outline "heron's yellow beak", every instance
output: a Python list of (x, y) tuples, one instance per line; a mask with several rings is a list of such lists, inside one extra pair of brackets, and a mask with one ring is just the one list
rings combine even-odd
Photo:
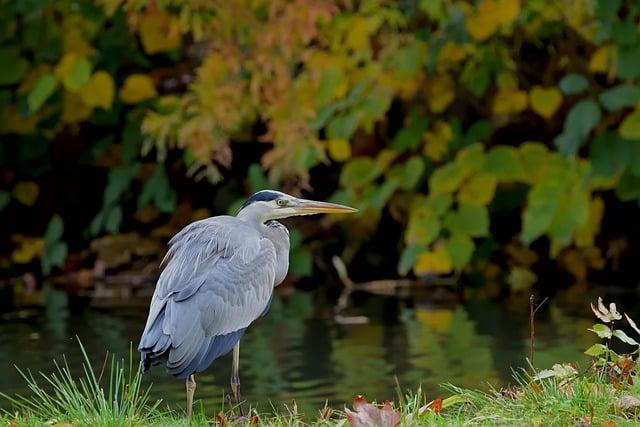
[(358, 212), (358, 210), (354, 208), (338, 204), (301, 199), (298, 199), (298, 204), (294, 208), (297, 213), (304, 215), (310, 214), (329, 213), (351, 213)]

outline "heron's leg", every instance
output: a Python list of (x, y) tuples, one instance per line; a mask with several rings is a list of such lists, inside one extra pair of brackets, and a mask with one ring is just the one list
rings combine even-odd
[(237, 404), (239, 405), (240, 414), (243, 415), (243, 411), (240, 402), (240, 387), (239, 364), (239, 360), (240, 342), (238, 341), (233, 349), (233, 356), (231, 378), (230, 383), (233, 394)]
[(196, 387), (195, 376), (191, 374), (186, 380), (187, 403), (187, 416), (190, 420), (192, 416), (193, 399)]

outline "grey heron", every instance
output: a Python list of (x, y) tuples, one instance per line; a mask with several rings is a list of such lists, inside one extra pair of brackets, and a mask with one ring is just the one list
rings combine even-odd
[(147, 322), (138, 347), (141, 352), (143, 371), (148, 370), (151, 365), (165, 363), (167, 371), (175, 377), (186, 380), (187, 402), (187, 415), (191, 418), (193, 399), (196, 387), (195, 374), (203, 371), (217, 358), (233, 350), (231, 380), (231, 388), (236, 402), (240, 403), (239, 354), (241, 338), (249, 325), (268, 311), (275, 288), (285, 279), (289, 265), (289, 231), (277, 220), (288, 217), (324, 213), (346, 213), (358, 211), (353, 208), (337, 204), (301, 199), (276, 191), (264, 190), (256, 193), (246, 200), (236, 216), (217, 216), (190, 223), (170, 240), (168, 251), (162, 263), (163, 269), (157, 282), (150, 306)]

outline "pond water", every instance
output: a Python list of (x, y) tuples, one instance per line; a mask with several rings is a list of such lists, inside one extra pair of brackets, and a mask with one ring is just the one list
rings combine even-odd
[[(339, 324), (333, 319), (332, 306), (316, 293), (296, 292), (276, 298), (268, 315), (250, 327), (241, 344), (241, 372), (243, 397), (264, 411), (296, 401), (300, 410), (313, 415), (327, 401), (338, 408), (350, 402), (355, 394), (364, 394), (371, 400), (395, 399), (395, 376), (403, 389), (414, 389), (421, 384), (428, 397), (447, 394), (438, 384), (451, 383), (461, 386), (486, 389), (489, 384), (499, 386), (510, 380), (513, 368), (526, 365), (525, 359), (529, 354), (528, 296), (523, 295), (498, 304), (485, 301), (451, 305), (434, 303), (427, 295), (401, 298), (388, 296), (354, 295), (347, 312), (368, 318), (367, 324)], [(75, 335), (82, 340), (97, 367), (101, 366), (106, 350), (122, 355), (128, 355), (130, 341), (136, 345), (146, 317), (146, 308), (103, 310), (69, 304), (65, 293), (48, 290), (43, 309), (26, 309), (0, 314), (0, 391), (7, 393), (29, 393), (13, 365), (33, 371), (52, 372), (54, 358), (61, 359), (63, 353), (72, 367), (79, 368), (81, 356)], [(582, 353), (595, 339), (587, 330), (594, 322), (587, 302), (596, 298), (578, 289), (556, 297), (543, 306), (536, 318), (536, 367), (544, 368), (560, 361), (586, 361)], [(225, 393), (229, 393), (230, 356), (217, 360), (207, 372), (198, 375), (197, 398), (204, 399), (205, 408), (212, 413), (220, 408)], [(173, 408), (183, 409), (184, 383), (166, 375), (162, 367), (154, 367), (145, 378), (145, 384), (153, 383), (152, 396), (163, 400)], [(7, 403), (0, 400), (0, 407), (7, 408)]]

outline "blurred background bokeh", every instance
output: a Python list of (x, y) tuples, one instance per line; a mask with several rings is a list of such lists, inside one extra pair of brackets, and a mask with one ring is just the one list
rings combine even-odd
[[(24, 391), (12, 364), (46, 370), (52, 357), (77, 352), (76, 334), (98, 359), (108, 350), (123, 354), (137, 340), (167, 240), (187, 223), (212, 215), (233, 214), (250, 193), (267, 188), (358, 207), (358, 215), (285, 221), (292, 230), (291, 272), (270, 315), (249, 331), (244, 361), (248, 397), (264, 402), (296, 398), (306, 404), (347, 400), (355, 393), (370, 392), (374, 398), (393, 398), (396, 375), (403, 387), (423, 383), (431, 391), (444, 381), (469, 386), (508, 380), (511, 366), (523, 365), (527, 354), (529, 295), (552, 298), (539, 312), (540, 364), (578, 359), (589, 341), (588, 302), (605, 293), (633, 308), (637, 298), (640, 231), (640, 2), (613, 0), (0, 0), (0, 371), (0, 391)], [(336, 302), (344, 287), (331, 259), (342, 259), (351, 280), (362, 285), (344, 304)], [(210, 396), (221, 398), (229, 366), (225, 361), (212, 368)], [(166, 379), (158, 369), (156, 393), (181, 396), (183, 384)]]

